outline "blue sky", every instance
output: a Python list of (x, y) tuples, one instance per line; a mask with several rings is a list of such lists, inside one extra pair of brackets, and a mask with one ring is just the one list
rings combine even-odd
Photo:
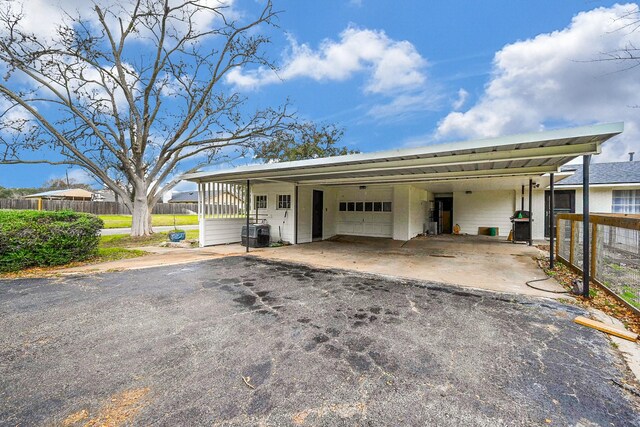
[[(275, 9), (283, 11), (278, 18), (279, 29), (269, 30), (272, 40), (268, 54), (280, 68), (278, 78), (263, 69), (243, 70), (225, 81), (230, 90), (238, 90), (251, 99), (250, 105), (278, 104), (289, 97), (301, 118), (336, 124), (345, 128), (344, 144), (363, 152), (430, 144), (601, 122), (626, 121), (626, 133), (611, 143), (597, 161), (624, 161), (628, 151), (640, 151), (640, 121), (634, 105), (640, 104), (640, 69), (620, 72), (621, 64), (590, 61), (605, 52), (621, 47), (630, 41), (640, 45), (640, 33), (625, 32), (616, 18), (637, 5), (592, 1), (457, 1), (435, 2), (408, 0), (400, 2), (364, 0), (323, 1), (275, 0)], [(25, 166), (0, 166), (0, 186), (38, 186), (51, 177), (64, 176), (65, 167)], [(263, 2), (237, 0), (231, 3), (237, 12), (250, 16)], [(71, 176), (84, 181), (88, 178), (79, 170), (71, 170)], [(62, 0), (63, 7), (71, 7), (75, 0)], [(31, 3), (35, 9), (43, 0), (35, 0)]]

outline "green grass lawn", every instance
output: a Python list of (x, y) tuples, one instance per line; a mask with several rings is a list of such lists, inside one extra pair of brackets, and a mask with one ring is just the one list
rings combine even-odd
[[(168, 232), (157, 232), (150, 236), (138, 237), (132, 237), (127, 234), (109, 235), (101, 236), (100, 241), (100, 248), (126, 248), (158, 245), (158, 244), (168, 240)], [(199, 230), (186, 230), (186, 239), (198, 239)]]
[[(152, 226), (174, 226), (174, 216), (176, 226), (189, 225), (198, 225), (198, 215), (182, 215), (160, 214), (154, 214), (152, 217)], [(132, 221), (132, 215), (98, 215), (104, 222), (105, 228), (126, 228), (131, 227)]]

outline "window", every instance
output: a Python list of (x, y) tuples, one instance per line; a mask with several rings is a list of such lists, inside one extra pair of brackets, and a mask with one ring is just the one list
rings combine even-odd
[(291, 195), (278, 195), (278, 200), (277, 209), (290, 209), (291, 207)]
[(640, 213), (640, 190), (615, 190), (611, 193), (613, 194), (612, 201), (612, 213)]
[(266, 209), (267, 207), (267, 195), (256, 195), (254, 205), (255, 209)]
[(339, 202), (339, 211), (342, 212), (392, 212), (392, 202)]

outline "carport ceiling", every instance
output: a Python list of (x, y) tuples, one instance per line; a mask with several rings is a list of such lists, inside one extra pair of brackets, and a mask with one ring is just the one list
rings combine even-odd
[(288, 162), (254, 165), (225, 170), (189, 174), (182, 178), (197, 182), (215, 182), (242, 183), (247, 180), (269, 182), (289, 182), (304, 185), (331, 185), (418, 182), (514, 176), (540, 176), (544, 174), (558, 172), (561, 166), (581, 155), (600, 153), (602, 143), (623, 131), (623, 123), (604, 124), (487, 139), (403, 149)]

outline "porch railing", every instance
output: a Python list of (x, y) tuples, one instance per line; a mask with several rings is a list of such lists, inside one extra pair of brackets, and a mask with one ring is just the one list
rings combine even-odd
[[(617, 299), (635, 312), (640, 314), (640, 215), (622, 214), (589, 214), (590, 231), (589, 246), (591, 259), (590, 274), (593, 281)], [(582, 272), (583, 248), (583, 214), (558, 214), (556, 225), (556, 253), (559, 260), (574, 269)]]

